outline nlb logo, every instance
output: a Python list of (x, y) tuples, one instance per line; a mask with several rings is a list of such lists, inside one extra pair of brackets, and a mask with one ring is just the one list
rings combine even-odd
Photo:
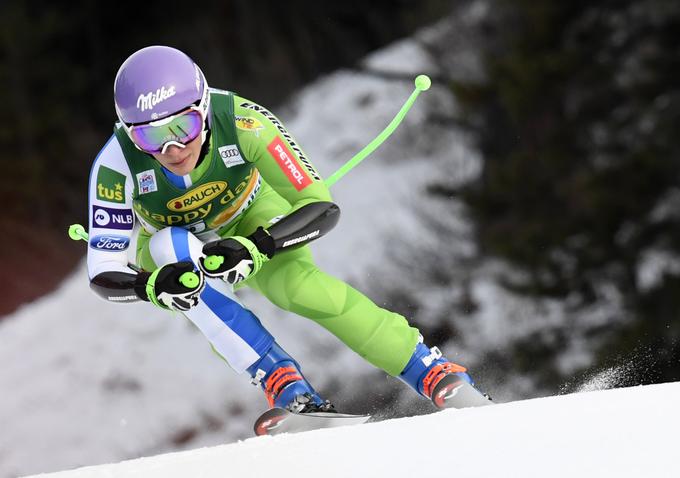
[(311, 179), (307, 176), (296, 159), (278, 135), (268, 146), (267, 149), (277, 162), (279, 166), (298, 192), (312, 183)]
[(181, 212), (195, 209), (211, 201), (215, 197), (227, 189), (227, 183), (223, 181), (213, 181), (198, 187), (190, 191), (179, 197), (172, 199), (165, 204), (169, 210)]
[(93, 216), (94, 221), (98, 226), (103, 227), (107, 226), (110, 221), (110, 214), (104, 209), (95, 209)]
[(131, 209), (121, 209), (107, 208), (102, 206), (94, 209), (93, 212), (93, 222), (97, 227), (106, 228), (126, 230), (131, 230), (134, 224), (133, 213)]
[(129, 238), (124, 236), (112, 235), (100, 235), (98, 236), (94, 236), (90, 241), (90, 247), (91, 247), (97, 250), (110, 251), (114, 252), (127, 250), (129, 243)]

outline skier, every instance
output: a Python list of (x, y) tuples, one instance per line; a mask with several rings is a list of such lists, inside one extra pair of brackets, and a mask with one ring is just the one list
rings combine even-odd
[[(331, 231), (341, 214), (315, 168), (283, 124), (265, 108), (234, 93), (209, 87), (200, 68), (184, 52), (165, 46), (151, 46), (135, 52), (121, 66), (114, 82), (114, 99), (118, 119), (112, 136), (95, 159), (90, 176), (88, 270), (92, 288), (103, 297), (114, 302), (149, 301), (162, 308), (180, 311), (201, 330), (213, 347), (237, 373), (247, 372), (254, 383), (261, 386), (271, 407), (283, 407), (295, 412), (333, 411), (333, 406), (319, 395), (301, 373), (298, 363), (278, 345), (254, 314), (240, 304), (232, 288), (251, 287), (281, 308), (312, 319), (373, 365), (400, 379), (441, 408), (452, 405), (447, 401), (461, 379), (473, 383), (465, 368), (447, 360), (436, 347), (426, 347), (417, 329), (409, 325), (403, 316), (381, 308), (339, 279), (327, 275), (316, 267), (307, 244)], [(135, 265), (128, 265), (128, 250), (136, 220), (139, 224)]]

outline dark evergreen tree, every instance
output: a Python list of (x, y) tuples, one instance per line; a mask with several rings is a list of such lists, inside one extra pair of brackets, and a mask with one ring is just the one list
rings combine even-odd
[[(654, 373), (643, 362), (632, 383), (680, 379), (680, 306), (678, 258), (680, 254), (680, 144), (677, 140), (680, 111), (680, 4), (671, 0), (585, 1), (563, 2), (552, 0), (501, 0), (494, 3), (496, 34), (485, 56), (489, 80), (475, 84), (458, 83), (453, 87), (466, 108), (485, 160), (481, 177), (457, 191), (442, 183), (433, 188), (439, 195), (460, 194), (469, 208), (482, 253), (502, 258), (526, 274), (505, 278), (506, 285), (513, 290), (536, 297), (569, 298), (571, 306), (578, 308), (602, 301), (602, 286), (613, 286), (624, 299), (627, 320), (602, 330), (593, 330), (593, 345), (601, 346), (599, 366), (618, 355), (644, 351), (651, 353)], [(531, 357), (534, 364), (557, 353), (560, 342), (553, 333), (530, 338), (515, 347)], [(559, 379), (553, 374), (551, 379), (553, 387)], [(569, 333), (568, 324), (559, 333)]]

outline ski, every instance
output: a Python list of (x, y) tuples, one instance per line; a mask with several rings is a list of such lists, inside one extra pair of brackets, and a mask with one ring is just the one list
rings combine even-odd
[(254, 431), (257, 436), (270, 435), (276, 435), (282, 433), (292, 433), (319, 429), (361, 424), (369, 420), (371, 415), (358, 415), (328, 412), (293, 413), (286, 409), (275, 407), (264, 412), (256, 421), (254, 425)]
[(432, 394), (432, 400), (439, 408), (463, 408), (493, 405), (493, 403), (489, 397), (478, 390), (464, 379), (454, 374), (450, 374), (443, 379), (436, 385)]

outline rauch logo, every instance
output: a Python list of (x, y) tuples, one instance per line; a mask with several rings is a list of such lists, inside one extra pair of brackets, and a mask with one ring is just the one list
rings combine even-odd
[(170, 200), (166, 205), (169, 210), (182, 212), (195, 209), (209, 202), (221, 193), (227, 189), (227, 183), (223, 181), (214, 181), (197, 187), (181, 196)]

